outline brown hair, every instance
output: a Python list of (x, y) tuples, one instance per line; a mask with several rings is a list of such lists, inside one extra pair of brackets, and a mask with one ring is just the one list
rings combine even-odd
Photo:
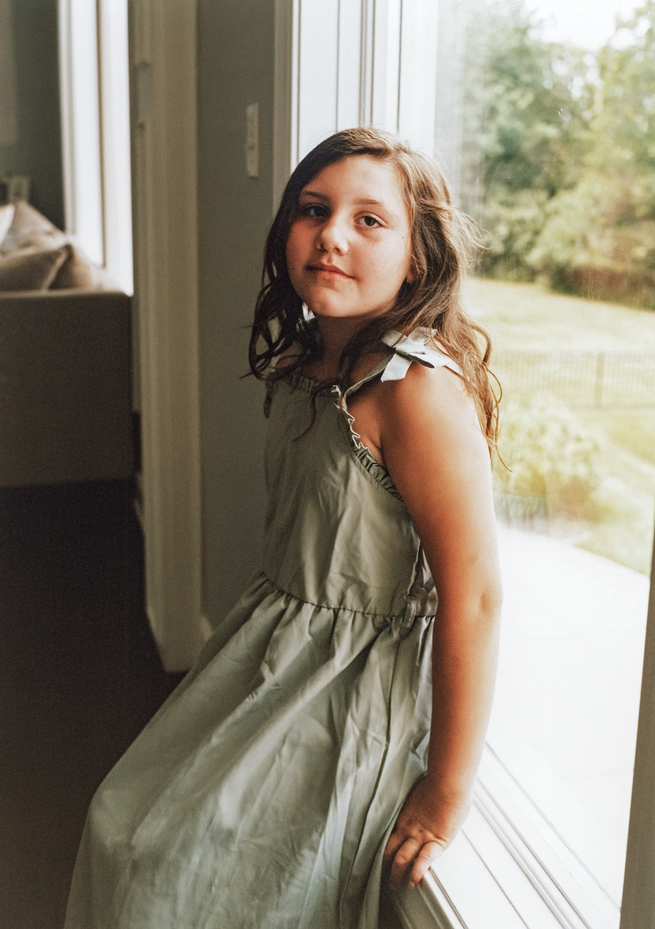
[(443, 174), (432, 160), (415, 152), (390, 133), (370, 128), (356, 128), (338, 132), (316, 146), (298, 165), (288, 181), (266, 242), (262, 288), (257, 300), (249, 350), (250, 369), (255, 376), (264, 378), (271, 363), (295, 344), (301, 351), (284, 370), (289, 373), (322, 353), (319, 329), (304, 317), (301, 300), (290, 283), (286, 260), (286, 247), (291, 223), (295, 217), (300, 193), (322, 169), (345, 158), (365, 154), (391, 163), (398, 173), (409, 210), (412, 230), (412, 258), (413, 284), (404, 283), (392, 308), (382, 316), (374, 317), (350, 339), (340, 358), (339, 382), (346, 388), (359, 356), (380, 349), (380, 337), (391, 328), (407, 335), (420, 326), (433, 331), (436, 342), (462, 369), (465, 383), (475, 401), (480, 421), (490, 448), (494, 448), (497, 426), (497, 401), (490, 385), (488, 362), (491, 351), (490, 339), (484, 330), (466, 315), (460, 302), (463, 273), (476, 242), (473, 222), (453, 207)]

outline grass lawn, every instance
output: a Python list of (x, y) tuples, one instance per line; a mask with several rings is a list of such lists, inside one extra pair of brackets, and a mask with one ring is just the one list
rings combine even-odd
[[(503, 450), (503, 428), (502, 405), (500, 451), (514, 475), (530, 473), (521, 493), (543, 493), (543, 487), (567, 481), (575, 485), (578, 497), (587, 495), (584, 518), (579, 509), (573, 514), (566, 514), (566, 503), (548, 500), (548, 532), (569, 538), (577, 545), (646, 574), (649, 573), (655, 511), (655, 395), (652, 406), (565, 406), (566, 392), (556, 400), (537, 388), (528, 391), (512, 390), (506, 380), (504, 397), (506, 401), (505, 435), (512, 435), (511, 416), (524, 415), (521, 429)], [(655, 354), (655, 312), (551, 293), (539, 285), (513, 283), (472, 278), (466, 284), (465, 305), (469, 313), (490, 331), (496, 351), (579, 351)], [(525, 413), (520, 414), (521, 406), (542, 420), (525, 427)], [(544, 420), (551, 416), (565, 425), (558, 430)], [(590, 462), (588, 446), (596, 446)], [(539, 473), (540, 461), (548, 473)], [(498, 375), (503, 383), (503, 371), (499, 366)]]
[(476, 278), (470, 278), (465, 284), (464, 301), (467, 311), (490, 331), (495, 346), (499, 351), (508, 349), (605, 351), (628, 352), (655, 352), (655, 311), (637, 309), (614, 304), (557, 294), (538, 284), (514, 283)]

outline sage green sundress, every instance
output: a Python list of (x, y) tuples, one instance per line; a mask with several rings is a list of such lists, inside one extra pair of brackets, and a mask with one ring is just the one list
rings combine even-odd
[(312, 383), (296, 375), (279, 376), (269, 381), (266, 474), (268, 492), (263, 567), (208, 642), (198, 662), (101, 785), (90, 807), (73, 880), (65, 929), (378, 929), (382, 852), (407, 793), (425, 771), (431, 707), (431, 630), (438, 600), (413, 522), (389, 475), (361, 443), (346, 402), (365, 382), (403, 377), (412, 361), (459, 370), (450, 359), (425, 343), (429, 333), (419, 329), (408, 338), (392, 331), (384, 338), (394, 351), (363, 380), (343, 393), (336, 387), (318, 394), (312, 423)]

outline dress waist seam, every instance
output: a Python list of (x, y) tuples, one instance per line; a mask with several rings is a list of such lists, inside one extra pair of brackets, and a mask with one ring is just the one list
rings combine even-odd
[(398, 613), (387, 613), (380, 611), (369, 611), (361, 609), (355, 609), (350, 606), (315, 602), (294, 592), (283, 587), (276, 581), (264, 570), (261, 571), (262, 575), (271, 585), (278, 592), (308, 605), (323, 609), (345, 611), (349, 613), (381, 618), (387, 620), (398, 620), (403, 618), (405, 614), (405, 610)]
[[(269, 575), (263, 568), (260, 575), (279, 593), (309, 606), (336, 611), (344, 611), (353, 615), (357, 614), (382, 620), (392, 626), (411, 627), (414, 619), (421, 615), (416, 607), (427, 605), (423, 596), (406, 596), (405, 605), (402, 611), (394, 613), (387, 613), (379, 611), (369, 611), (361, 609), (355, 609), (349, 606), (314, 602), (283, 587)], [(434, 616), (433, 612), (424, 614), (428, 616)]]

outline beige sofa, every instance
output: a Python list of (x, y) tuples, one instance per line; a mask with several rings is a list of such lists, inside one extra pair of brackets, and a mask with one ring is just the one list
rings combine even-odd
[[(26, 236), (17, 221), (0, 239), (0, 289), (0, 305), (0, 488), (36, 484), (130, 478), (134, 468), (131, 386), (131, 298), (125, 294), (109, 288), (101, 273), (86, 261), (75, 245), (45, 220), (47, 226), (39, 244), (33, 229)], [(36, 267), (37, 289), (14, 289), (18, 283), (29, 287)], [(36, 212), (25, 203), (20, 212), (32, 221)]]

